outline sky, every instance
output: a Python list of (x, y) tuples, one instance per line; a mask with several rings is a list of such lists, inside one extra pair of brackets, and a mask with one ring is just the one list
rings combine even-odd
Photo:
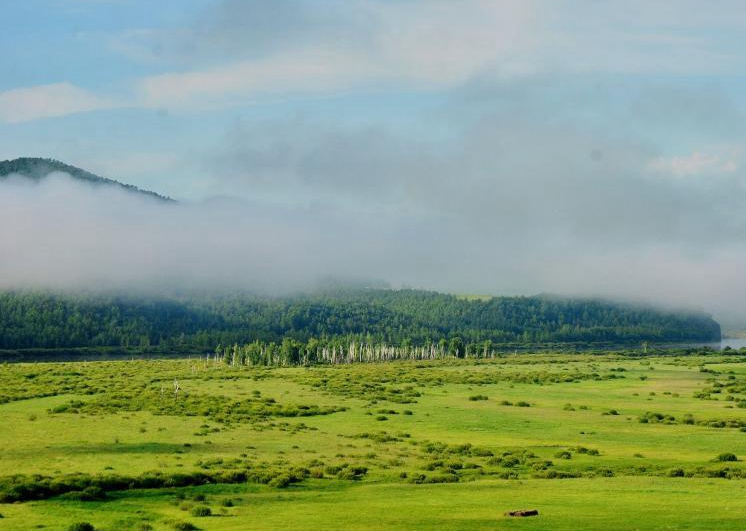
[(746, 89), (746, 3), (734, 0), (621, 0), (178, 0), (30, 0), (3, 3), (4, 30), (0, 35), (0, 160), (29, 156), (49, 157), (180, 200), (170, 211), (136, 199), (88, 190), (61, 176), (37, 187), (14, 181), (0, 190), (0, 285), (156, 284), (181, 279), (186, 284), (296, 287), (323, 276), (374, 278), (408, 286), (462, 293), (600, 295), (705, 309), (729, 326), (746, 328)]

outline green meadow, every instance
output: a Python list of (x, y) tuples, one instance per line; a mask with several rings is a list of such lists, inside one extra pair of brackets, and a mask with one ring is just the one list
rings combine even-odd
[[(0, 364), (0, 530), (67, 530), (85, 522), (97, 530), (362, 529), (511, 529), (544, 530), (611, 529), (745, 529), (746, 515), (746, 355), (706, 353), (639, 357), (616, 354), (518, 354), (483, 360), (414, 361), (291, 368), (235, 367), (202, 359), (20, 364)], [(510, 517), (506, 511), (537, 509), (538, 516)]]

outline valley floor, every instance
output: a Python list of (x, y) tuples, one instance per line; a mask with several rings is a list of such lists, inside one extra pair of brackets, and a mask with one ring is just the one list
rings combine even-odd
[[(360, 529), (743, 529), (746, 524), (746, 355), (703, 355), (638, 358), (619, 355), (524, 354), (488, 360), (460, 360), (295, 368), (235, 368), (198, 359), (44, 364), (4, 364), (0, 368), (0, 515), (0, 530), (67, 529), (76, 522), (90, 522), (97, 530)], [(510, 518), (505, 511), (536, 508), (538, 517)]]

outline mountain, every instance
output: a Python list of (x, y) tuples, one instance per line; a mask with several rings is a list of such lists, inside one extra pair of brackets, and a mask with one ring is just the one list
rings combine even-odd
[(161, 201), (173, 202), (172, 199), (154, 192), (140, 189), (132, 185), (122, 183), (118, 181), (99, 176), (74, 166), (52, 159), (24, 157), (11, 160), (0, 161), (0, 181), (13, 174), (20, 175), (37, 181), (43, 179), (52, 173), (59, 172), (66, 173), (74, 179), (98, 186), (112, 186), (121, 188), (129, 192), (145, 195)]

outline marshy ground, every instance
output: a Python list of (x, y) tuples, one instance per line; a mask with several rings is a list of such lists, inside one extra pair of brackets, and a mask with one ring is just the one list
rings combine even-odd
[[(357, 529), (743, 529), (746, 524), (746, 368), (746, 356), (707, 354), (634, 358), (618, 354), (524, 354), (487, 360), (459, 360), (287, 368), (231, 367), (202, 359), (101, 362), (7, 364), (0, 366), (0, 530), (67, 529), (76, 522), (89, 522), (98, 530)], [(505, 511), (537, 508), (538, 517), (509, 518)]]

